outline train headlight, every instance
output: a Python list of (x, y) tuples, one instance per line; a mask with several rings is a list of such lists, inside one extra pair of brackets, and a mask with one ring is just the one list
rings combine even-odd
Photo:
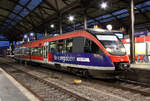
[(105, 49), (109, 52), (112, 52), (112, 49), (111, 48), (107, 48)]
[(125, 48), (121, 48), (121, 52), (126, 52)]

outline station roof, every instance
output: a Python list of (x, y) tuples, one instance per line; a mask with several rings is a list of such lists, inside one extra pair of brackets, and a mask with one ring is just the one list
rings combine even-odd
[[(101, 28), (106, 28), (107, 23), (108, 24), (112, 24), (114, 29), (118, 29), (122, 27), (126, 28), (126, 30), (129, 30), (130, 26), (130, 0), (105, 0), (105, 2), (107, 2), (108, 6), (106, 9), (101, 9), (100, 5), (104, 0), (0, 0), (0, 34), (2, 34), (10, 40), (20, 40), (23, 36), (25, 33), (32, 32), (39, 32), (44, 33), (45, 31), (49, 33), (58, 33), (59, 27), (59, 20), (57, 19), (61, 19), (62, 24), (63, 28), (63, 32), (65, 32), (74, 31), (74, 25), (76, 29), (82, 29), (83, 27), (83, 15), (86, 14), (87, 18), (87, 23), (88, 27), (93, 27), (93, 25), (97, 25)], [(150, 0), (134, 0), (135, 6), (135, 27), (137, 30), (140, 29), (149, 30), (150, 24)], [(75, 16), (75, 21), (72, 23), (68, 21), (68, 16), (71, 15)], [(54, 24), (56, 28), (50, 28), (50, 24)], [(61, 18), (59, 17), (62, 16)]]

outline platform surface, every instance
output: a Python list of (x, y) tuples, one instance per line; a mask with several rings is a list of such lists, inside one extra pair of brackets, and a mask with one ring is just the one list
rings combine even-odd
[(150, 63), (138, 63), (134, 64), (131, 64), (130, 67), (134, 69), (139, 69), (146, 70), (150, 70)]
[(40, 101), (36, 98), (34, 98), (36, 97), (32, 95), (27, 89), (23, 88), (23, 85), (22, 88), (20, 86), (22, 85), (17, 85), (15, 84), (20, 84), (18, 82), (13, 79), (13, 78), (0, 68), (0, 101)]

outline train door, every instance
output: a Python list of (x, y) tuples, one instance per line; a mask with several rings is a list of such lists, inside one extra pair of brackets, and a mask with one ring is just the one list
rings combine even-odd
[(43, 52), (44, 62), (47, 63), (48, 61), (48, 47), (49, 45), (48, 44), (50, 43), (46, 42), (44, 43)]

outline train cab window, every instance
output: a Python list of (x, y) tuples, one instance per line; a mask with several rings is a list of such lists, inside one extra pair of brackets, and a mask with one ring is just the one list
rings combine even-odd
[(71, 37), (70, 39), (66, 39), (66, 52), (72, 52), (72, 48), (73, 40)]
[(56, 46), (56, 41), (53, 41), (49, 43), (49, 52), (54, 53), (58, 52), (57, 51)]

